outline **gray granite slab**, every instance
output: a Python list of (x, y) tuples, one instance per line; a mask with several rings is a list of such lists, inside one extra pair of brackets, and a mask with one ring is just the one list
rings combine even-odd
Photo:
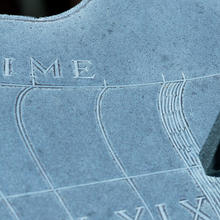
[(200, 152), (220, 111), (220, 28), (220, 2), (216, 0), (209, 1), (169, 0), (122, 0), (118, 1), (90, 0), (84, 0), (76, 7), (62, 14), (50, 17), (37, 19), (27, 17), (0, 15), (0, 66), (0, 126), (0, 220), (7, 220), (165, 220), (220, 220), (220, 179), (206, 175), (199, 158)]

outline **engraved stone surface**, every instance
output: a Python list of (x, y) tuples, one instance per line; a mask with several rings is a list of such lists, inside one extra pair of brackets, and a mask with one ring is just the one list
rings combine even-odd
[(200, 152), (208, 137), (220, 110), (220, 2), (216, 0), (209, 1), (171, 0), (119, 0), (83, 0), (80, 4), (68, 11), (59, 15), (40, 19), (18, 16), (0, 15), (0, 55), (1, 61), (0, 84), (0, 147), (0, 220), (176, 220), (220, 220), (220, 179), (206, 175), (199, 157)]

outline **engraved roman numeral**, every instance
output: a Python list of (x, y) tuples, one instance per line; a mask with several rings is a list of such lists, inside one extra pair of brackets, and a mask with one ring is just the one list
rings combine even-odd
[(73, 60), (74, 68), (75, 75), (74, 78), (85, 79), (94, 79), (95, 75), (95, 74), (91, 76), (82, 76), (88, 73), (89, 71), (89, 66), (93, 65), (92, 64), (91, 61), (87, 60)]
[(159, 212), (160, 216), (162, 220), (169, 220), (169, 219), (166, 209), (166, 205), (164, 204), (160, 204), (155, 206), (157, 207), (157, 208)]
[(139, 207), (137, 208), (136, 209), (136, 216), (134, 217), (132, 217), (128, 215), (126, 210), (116, 211), (115, 214), (119, 217), (121, 218), (119, 219), (126, 220), (140, 220), (143, 216), (145, 209), (144, 207)]
[(206, 198), (204, 197), (200, 197), (196, 199), (197, 201), (197, 207), (195, 207), (192, 205), (191, 204), (188, 200), (183, 200), (179, 202), (180, 204), (194, 214), (194, 216), (193, 220), (199, 220), (200, 218), (204, 220), (210, 220), (210, 217), (206, 215), (206, 214), (201, 211), (201, 208), (203, 203)]
[(15, 58), (4, 58), (4, 69), (3, 76), (11, 76), (12, 74), (12, 63), (14, 59)]

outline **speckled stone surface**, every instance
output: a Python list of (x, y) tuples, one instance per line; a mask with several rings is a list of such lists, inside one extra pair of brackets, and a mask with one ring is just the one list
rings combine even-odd
[(0, 15), (0, 57), (1, 61), (0, 84), (0, 220), (7, 220), (192, 220), (220, 220), (220, 178), (206, 176), (199, 158), (199, 154), (220, 111), (220, 2), (216, 0), (209, 1), (173, 0), (119, 0), (83, 0), (78, 6), (62, 14), (51, 17), (36, 19), (25, 17), (4, 15)]

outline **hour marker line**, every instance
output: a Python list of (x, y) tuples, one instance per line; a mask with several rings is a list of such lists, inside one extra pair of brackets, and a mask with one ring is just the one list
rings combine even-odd
[(15, 218), (13, 219), (19, 220), (20, 220), (20, 219), (17, 214), (16, 212), (8, 200), (8, 198), (6, 198), (6, 197), (0, 190), (0, 195), (1, 201), (2, 199), (7, 206), (11, 213), (11, 215)]
[[(35, 83), (34, 88), (57, 89), (77, 89), (81, 88), (82, 89), (95, 88), (99, 89), (104, 88), (107, 86), (105, 85), (80, 85), (82, 86), (60, 85), (42, 84), (36, 84)], [(150, 82), (146, 83), (138, 84), (129, 84), (113, 85), (109, 85), (106, 87), (111, 88), (117, 88), (142, 87), (154, 85), (159, 85), (164, 83), (165, 78), (163, 76), (165, 75), (162, 75), (163, 81)], [(184, 73), (183, 75), (184, 79), (171, 80), (167, 80), (166, 83), (175, 83), (187, 81), (192, 81), (196, 80), (209, 78), (214, 77), (219, 77), (220, 75), (220, 73), (216, 73), (218, 74), (214, 74), (203, 76), (201, 76), (189, 78), (184, 78), (186, 77)], [(15, 88), (29, 87), (34, 85), (31, 84), (22, 84), (10, 83), (0, 82), (0, 87), (10, 87)]]
[[(33, 191), (33, 192), (17, 194), (5, 196), (6, 199), (17, 198), (27, 196), (37, 195), (51, 192), (56, 191), (62, 191), (74, 189), (76, 188), (89, 186), (108, 183), (114, 182), (121, 181), (128, 179), (126, 177), (122, 177), (120, 178), (116, 178), (100, 181), (83, 184), (79, 184), (77, 185), (60, 187), (52, 189), (48, 189), (39, 191)], [(185, 171), (189, 169), (201, 168), (201, 166), (194, 166), (187, 168), (188, 167), (183, 168), (171, 169), (170, 170), (158, 171), (150, 173), (143, 174), (131, 176), (128, 176), (129, 179), (135, 179), (139, 178), (144, 177), (161, 174), (164, 174), (172, 172)], [(1, 198), (0, 198), (1, 201), (3, 199)]]

